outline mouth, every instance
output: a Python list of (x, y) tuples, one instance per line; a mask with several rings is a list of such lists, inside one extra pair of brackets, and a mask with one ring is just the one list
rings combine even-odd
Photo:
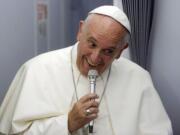
[(86, 61), (90, 68), (96, 68), (99, 64), (100, 63), (96, 64), (93, 63), (88, 59), (86, 57)]

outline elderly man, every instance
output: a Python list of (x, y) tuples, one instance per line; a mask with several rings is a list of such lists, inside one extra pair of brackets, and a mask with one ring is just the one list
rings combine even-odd
[[(128, 47), (128, 39), (130, 31), (130, 27), (129, 22), (125, 14), (121, 10), (114, 6), (101, 6), (91, 11), (85, 21), (81, 21), (77, 37), (77, 43), (73, 46), (67, 48), (46, 53), (36, 57), (26, 63), (21, 67), (12, 83), (1, 107), (0, 114), (0, 132), (7, 134), (40, 135), (66, 135), (70, 134), (77, 135), (88, 135), (93, 126), (93, 135), (172, 135), (171, 123), (164, 109), (156, 90), (155, 90), (148, 72), (137, 65), (124, 58), (119, 58), (123, 50)], [(94, 70), (99, 74), (96, 80), (96, 93), (90, 93), (89, 88), (88, 72)]]

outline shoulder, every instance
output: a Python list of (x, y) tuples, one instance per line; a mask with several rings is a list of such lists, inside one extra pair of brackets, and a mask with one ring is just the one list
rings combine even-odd
[(53, 67), (54, 66), (59, 67), (57, 66), (62, 66), (62, 65), (70, 63), (70, 54), (72, 46), (65, 48), (52, 51), (41, 54), (29, 60), (22, 65), (26, 68), (41, 68), (41, 69), (46, 67), (47, 68)]
[(148, 71), (146, 71), (146, 70), (135, 63), (125, 58), (122, 57), (117, 60), (113, 62), (112, 67), (112, 71), (113, 77), (114, 75), (117, 79), (127, 83), (130, 85), (131, 85), (141, 88), (139, 87), (149, 86), (153, 86), (152, 80), (150, 75)]
[(120, 57), (120, 58), (113, 62), (113, 66), (117, 71), (122, 72), (130, 73), (139, 74), (139, 75), (142, 74), (149, 74), (148, 71), (147, 71), (143, 68), (137, 64), (128, 59), (124, 58), (125, 57)]
[[(123, 91), (125, 90), (128, 95), (134, 94), (133, 95), (133, 97), (137, 96), (140, 97), (144, 95), (144, 93), (149, 93), (147, 94), (153, 95), (157, 93), (152, 81), (151, 77), (148, 71), (147, 71), (135, 63), (123, 57), (113, 62), (111, 71), (113, 79), (112, 80), (113, 85), (122, 90)], [(121, 91), (119, 89), (117, 90)]]

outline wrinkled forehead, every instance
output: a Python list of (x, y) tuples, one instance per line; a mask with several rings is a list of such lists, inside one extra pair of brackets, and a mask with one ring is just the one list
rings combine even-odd
[(104, 39), (108, 39), (112, 41), (118, 42), (125, 36), (127, 32), (126, 28), (123, 27), (125, 26), (123, 26), (118, 22), (110, 17), (109, 17), (105, 15), (94, 14), (90, 14), (85, 21), (85, 25), (86, 29), (90, 34), (94, 34), (95, 38), (97, 36)]

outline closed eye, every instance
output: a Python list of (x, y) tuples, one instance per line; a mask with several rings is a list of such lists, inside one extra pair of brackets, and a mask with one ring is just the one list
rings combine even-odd
[(94, 41), (88, 40), (88, 46), (91, 48), (96, 48), (97, 46), (97, 45)]
[(115, 50), (116, 49), (106, 49), (102, 51), (104, 55), (111, 56), (114, 54)]

